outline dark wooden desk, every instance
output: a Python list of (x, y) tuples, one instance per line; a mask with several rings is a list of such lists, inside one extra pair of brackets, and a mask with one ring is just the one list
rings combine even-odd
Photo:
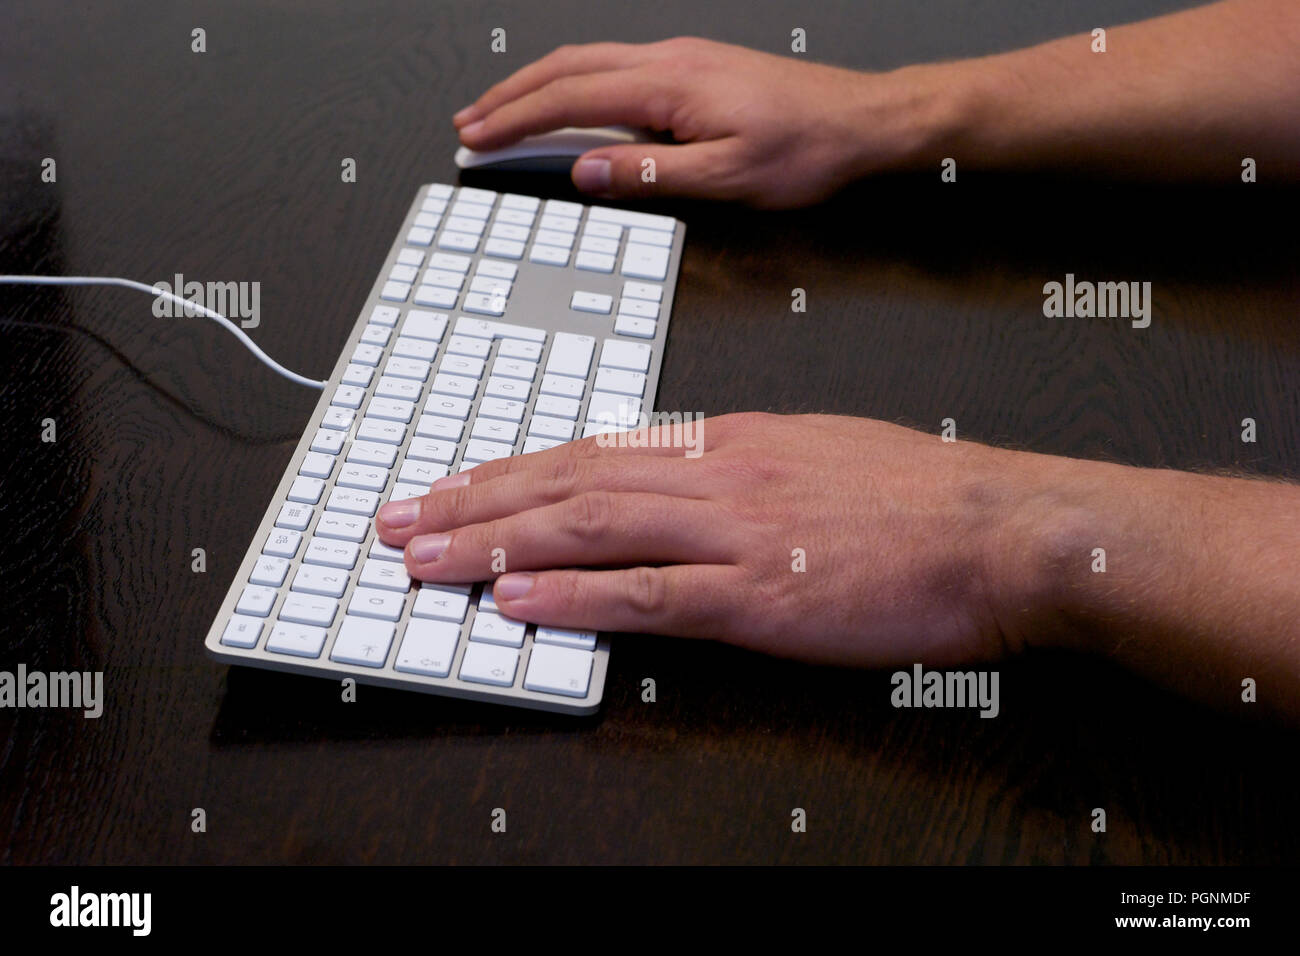
[[(108, 701), (99, 721), (55, 711), (0, 711), (0, 861), (22, 863), (723, 861), (915, 863), (1264, 863), (1294, 860), (1300, 848), (1289, 732), (1215, 715), (1097, 663), (1061, 657), (1028, 658), (1002, 667), (1002, 716), (893, 710), (887, 676), (797, 666), (714, 645), (628, 635), (616, 638), (604, 713), (582, 722), (366, 688), (348, 705), (333, 682), (229, 669), (207, 660), (200, 642), (316, 397), (273, 377), (211, 323), (153, 318), (148, 297), (119, 290), (0, 290), (6, 365), (0, 390), (1, 668), (104, 669)], [(0, 37), (0, 271), (261, 281), (263, 323), (254, 336), (272, 355), (305, 372), (328, 372), (417, 183), (454, 178), (451, 114), (491, 81), (560, 43), (611, 38), (646, 40), (690, 32), (781, 51), (795, 26), (806, 28), (812, 57), (869, 68), (1001, 49), (1181, 3), (1002, 3), (916, 3), (543, 3), (196, 4), (195, 11), (113, 12), (104, 5), (17, 4)], [(1300, 335), (1294, 193), (1242, 185), (1223, 190), (1134, 188), (964, 175), (951, 187), (930, 176), (867, 184), (828, 207), (780, 216), (694, 203), (666, 207), (690, 226), (659, 404), (714, 414), (736, 410), (827, 411), (902, 421), (935, 431), (951, 415), (963, 436), (1057, 453), (1174, 467), (1224, 467), (1300, 477)], [(1066, 274), (1153, 282), (1157, 317), (1142, 333), (1117, 320), (1044, 320), (1041, 285)], [(563, 184), (509, 180), (512, 188), (564, 197)], [(508, 54), (488, 54), (489, 30), (507, 28)], [(1106, 835), (1091, 834), (1089, 812), (1100, 805), (1110, 816)], [(808, 314), (790, 313), (791, 288), (808, 290)], [(357, 159), (357, 183), (340, 183), (341, 158)], [(191, 28), (206, 29), (208, 53), (190, 52)], [(42, 158), (57, 159), (57, 184), (40, 182)], [(507, 834), (488, 830), (495, 807), (508, 810)], [(808, 833), (791, 833), (793, 807), (807, 809)], [(1258, 421), (1257, 444), (1238, 440), (1246, 416)], [(207, 810), (208, 833), (191, 833), (192, 808)], [(192, 548), (207, 549), (207, 573), (190, 571)], [(658, 702), (640, 701), (642, 678), (656, 679)], [(58, 442), (39, 441), (44, 418), (56, 419)]]

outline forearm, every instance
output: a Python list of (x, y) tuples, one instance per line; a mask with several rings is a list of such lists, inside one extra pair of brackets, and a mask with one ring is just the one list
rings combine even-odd
[(1084, 33), (1009, 53), (975, 59), (905, 68), (888, 75), (899, 87), (913, 90), (905, 99), (919, 114), (920, 130), (902, 147), (901, 167), (937, 169), (941, 159), (953, 157), (959, 169), (1079, 169), (1122, 175), (1238, 181), (1244, 158), (1255, 159), (1261, 180), (1300, 179), (1300, 5), (1290, 0), (1227, 0), (1219, 3), (1124, 26), (1106, 27), (1106, 52), (1093, 52), (1093, 36)]
[(994, 552), (1001, 556), (1003, 594), (1014, 595), (1002, 620), (1012, 640), (1032, 645), (1041, 642), (1097, 653), (1226, 710), (1242, 706), (1243, 680), (1254, 679), (1260, 706), (1300, 721), (1300, 486), (1282, 482), (1229, 478), (1035, 456), (1031, 486)]

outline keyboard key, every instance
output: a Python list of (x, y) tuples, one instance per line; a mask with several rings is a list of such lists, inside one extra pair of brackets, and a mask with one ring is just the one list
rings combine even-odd
[(460, 291), (464, 287), (465, 277), (464, 273), (451, 270), (442, 270), (431, 268), (425, 271), (423, 284)]
[(638, 423), (641, 403), (639, 399), (629, 396), (597, 391), (593, 391), (589, 403), (586, 417), (587, 421), (601, 424), (632, 427)]
[(396, 621), (400, 619), (406, 596), (392, 591), (363, 587), (357, 587), (353, 592), (347, 611), (347, 615), (355, 615), (389, 621)]
[(457, 439), (452, 441), (444, 441), (431, 438), (416, 437), (411, 440), (407, 450), (407, 461), (431, 461), (446, 465), (451, 463), (457, 452)]
[(480, 260), (476, 270), (476, 275), (508, 280), (512, 282), (516, 278), (518, 271), (517, 267), (508, 263), (497, 262), (488, 260)]
[(420, 397), (423, 388), (419, 382), (407, 379), (400, 379), (389, 376), (382, 376), (376, 386), (375, 396), (413, 402)]
[(472, 402), (468, 399), (449, 395), (431, 394), (426, 401), (423, 409), (425, 413), (447, 418), (454, 418), (462, 421), (467, 420)]
[(428, 486), (403, 482), (396, 482), (388, 500), (391, 501), (400, 501), (412, 498), (420, 497), (428, 493)]
[(411, 401), (378, 397), (372, 399), (367, 409), (366, 415), (370, 418), (385, 419), (408, 424), (414, 415), (416, 407), (415, 403)]
[(416, 381), (423, 382), (427, 379), (432, 366), (430, 362), (399, 357), (390, 357), (383, 372), (386, 377), (392, 377), (410, 379)]
[(653, 339), (657, 332), (657, 323), (651, 319), (642, 318), (620, 313), (616, 319), (614, 329), (615, 333), (628, 336), (645, 339)]
[(427, 414), (423, 414), (417, 421), (415, 432), (417, 436), (428, 438), (444, 439), (453, 442), (459, 442), (464, 432), (464, 423), (459, 420)]
[(447, 475), (448, 471), (444, 464), (433, 464), (407, 458), (401, 465), (398, 477), (400, 481), (427, 487), (434, 481)]
[(579, 247), (581, 252), (591, 253), (606, 254), (612, 257), (617, 254), (620, 245), (617, 239), (602, 238), (586, 232), (581, 240)]
[(516, 423), (521, 423), (526, 406), (523, 402), (493, 397), (485, 397), (479, 405), (479, 418), (493, 418)]
[(331, 404), (335, 406), (339, 406), (350, 409), (358, 409), (364, 398), (365, 388), (345, 385), (341, 385), (336, 388)]
[(293, 503), (285, 503), (281, 509), (275, 523), (276, 527), (299, 531), (305, 530), (310, 523), (313, 515), (314, 509), (309, 506)]
[(341, 449), (346, 437), (346, 433), (331, 429), (319, 429), (316, 434), (310, 447), (312, 451), (324, 454), (337, 454)]
[(473, 260), (470, 257), (440, 252), (429, 255), (429, 267), (437, 269), (463, 273), (467, 272)]
[(278, 587), (282, 585), (291, 563), (285, 558), (264, 555), (258, 561), (250, 574), (250, 583), (270, 587)]
[(398, 307), (378, 305), (373, 308), (368, 323), (391, 327), (396, 323), (401, 311)]
[(543, 394), (576, 399), (580, 399), (585, 392), (585, 378), (574, 378), (562, 375), (544, 374), (542, 380), (539, 391)]
[[(425, 254), (417, 248), (408, 247), (400, 250), (396, 261), (404, 265), (421, 266)], [(426, 211), (440, 213), (445, 209), (445, 201), (432, 199), (426, 199), (422, 207)]]
[(467, 293), (462, 307), (466, 312), (497, 316), (504, 314), (507, 302), (505, 295), (495, 294)]
[(535, 247), (551, 248), (564, 250), (566, 259), (573, 242), (573, 234), (569, 231), (561, 231), (550, 229), (540, 228), (537, 233)]
[(656, 246), (629, 243), (625, 248), (621, 272), (623, 275), (660, 281), (665, 280), (668, 270), (669, 250)]
[(489, 238), (521, 242), (526, 242), (530, 234), (529, 226), (498, 222), (494, 224)]
[(639, 398), (644, 395), (647, 380), (645, 374), (614, 368), (602, 367), (598, 369), (593, 388), (597, 390), (635, 396)]
[(613, 272), (616, 261), (616, 257), (612, 254), (586, 250), (580, 250), (575, 257), (575, 267), (581, 270), (609, 274)]
[(477, 188), (463, 187), (459, 191), (458, 196), (458, 200), (469, 203), (481, 204), (490, 207), (495, 203), (498, 194), (494, 191)]
[(335, 459), (332, 455), (309, 451), (305, 455), (298, 474), (310, 477), (323, 479), (328, 478), (332, 471)]
[(628, 237), (629, 244), (644, 244), (665, 247), (671, 247), (673, 239), (672, 232), (647, 229), (639, 227), (634, 227), (629, 230)]
[(389, 561), (374, 559), (366, 559), (357, 583), (361, 586), (406, 593), (410, 588), (411, 580), (403, 565)]
[(287, 558), (293, 558), (296, 554), (303, 535), (299, 532), (288, 530), (275, 530), (270, 533), (262, 550), (263, 555), (268, 555)]
[(527, 210), (502, 207), (496, 212), (495, 223), (516, 225), (531, 227), (536, 217), (534, 213)]
[(471, 430), (472, 437), (490, 441), (495, 441), (513, 445), (518, 437), (518, 425), (508, 421), (481, 417), (475, 420)]
[(412, 266), (398, 263), (394, 265), (390, 271), (389, 278), (391, 281), (404, 283), (408, 285), (414, 281), (418, 274), (418, 270)]
[(489, 396), (526, 401), (531, 392), (531, 384), (525, 381), (497, 376), (490, 376), (485, 387), (485, 395)]
[(541, 692), (580, 698), (587, 696), (594, 658), (590, 652), (567, 647), (535, 643), (530, 656), (524, 682), (525, 689)]
[(442, 249), (448, 249), (466, 252), (476, 252), (479, 242), (479, 237), (475, 234), (444, 230), (438, 241), (438, 247)]
[(377, 539), (372, 540), (368, 554), (372, 558), (400, 562), (404, 562), (404, 553), (402, 549), (394, 548), (385, 545)]
[(263, 622), (255, 617), (239, 614), (233, 614), (223, 632), (221, 644), (245, 649), (255, 647), (257, 643), (263, 628)]
[(437, 353), (437, 343), (430, 341), (404, 336), (400, 336), (394, 346), (393, 351), (394, 355), (408, 358), (412, 358), (431, 362)]
[(613, 300), (611, 296), (607, 295), (580, 291), (575, 291), (571, 296), (570, 308), (574, 310), (602, 314), (609, 314), (612, 308)]
[(523, 646), (526, 623), (507, 618), (493, 612), (480, 610), (476, 616), (471, 629), (470, 640), (518, 648)]
[(426, 191), (426, 196), (441, 199), (449, 199), (454, 193), (453, 187), (445, 184), (431, 184)]
[(477, 379), (461, 376), (439, 373), (434, 377), (430, 392), (441, 394), (471, 398), (477, 394), (479, 383)]
[(491, 276), (479, 274), (470, 282), (470, 291), (490, 296), (497, 295), (508, 298), (513, 286), (510, 281)]
[(418, 620), (412, 619), (408, 625), (393, 668), (398, 671), (432, 677), (445, 678), (449, 674), (460, 633), (460, 626), (446, 621)]
[(523, 359), (535, 363), (541, 360), (542, 348), (539, 343), (513, 339), (502, 339), (497, 352), (500, 357)]
[(331, 512), (366, 516), (373, 517), (378, 507), (379, 501), (379, 495), (374, 492), (337, 487), (331, 492), (326, 508)]
[(315, 530), (317, 536), (360, 543), (364, 540), (369, 530), (370, 521), (363, 517), (326, 511), (322, 514)]
[(501, 201), (501, 205), (502, 209), (517, 209), (531, 212), (535, 212), (538, 208), (541, 200), (537, 197), (507, 193), (502, 196)]
[(535, 243), (529, 257), (531, 262), (555, 266), (566, 266), (569, 258), (569, 249), (562, 247)]
[(603, 222), (625, 226), (651, 229), (672, 233), (675, 229), (676, 221), (670, 217), (608, 207), (592, 206), (588, 211), (588, 223)]
[(478, 339), (462, 335), (452, 335), (448, 341), (447, 350), (448, 354), (455, 354), (479, 358), (486, 358), (490, 351), (491, 345), (490, 340)]
[(298, 569), (291, 587), (291, 592), (300, 592), (334, 598), (342, 597), (346, 589), (349, 576), (346, 572), (330, 567), (308, 564), (303, 564)]
[(660, 308), (659, 303), (625, 297), (619, 301), (619, 314), (651, 319), (658, 319)]
[(510, 456), (512, 452), (512, 445), (478, 439), (472, 439), (466, 443), (464, 454), (464, 461), (478, 463), (494, 460)]
[(356, 346), (353, 353), (352, 362), (359, 365), (376, 366), (383, 355), (384, 350), (380, 347), (363, 343)]
[(291, 592), (286, 598), (279, 614), (279, 620), (325, 628), (332, 625), (339, 603), (331, 598)]
[(585, 379), (588, 374), (595, 345), (594, 337), (561, 332), (555, 334), (546, 366), (545, 372)]
[(650, 346), (638, 343), (623, 342), (607, 338), (604, 343), (599, 364), (603, 366), (645, 373), (649, 368), (652, 351)]
[(287, 496), (290, 501), (308, 504), (318, 504), (326, 483), (322, 479), (302, 476), (296, 476), (293, 482)]
[(268, 616), (278, 594), (274, 588), (263, 586), (251, 585), (245, 587), (236, 606), (236, 611), (242, 614), (260, 617)]
[(314, 659), (320, 657), (328, 632), (323, 628), (281, 622), (274, 628), (267, 642), (266, 649), (270, 652)]
[(542, 437), (555, 439), (562, 442), (572, 440), (575, 425), (575, 421), (535, 414), (530, 422), (528, 431), (529, 435), (537, 435)]
[(331, 405), (326, 411), (322, 419), (322, 427), (345, 431), (350, 428), (355, 418), (354, 410)]
[(354, 363), (349, 363), (346, 368), (341, 379), (344, 384), (351, 385), (364, 389), (370, 385), (374, 372), (374, 368)]
[(356, 435), (357, 439), (399, 445), (404, 441), (406, 428), (400, 423), (389, 420), (366, 417), (359, 425)]
[(448, 314), (421, 310), (411, 310), (402, 328), (401, 336), (440, 342), (447, 326)]
[(411, 290), (411, 284), (406, 282), (394, 281), (386, 281), (380, 292), (380, 298), (390, 301), (403, 302), (408, 298)]
[[(580, 402), (574, 399), (545, 394), (541, 394), (537, 400), (534, 407), (535, 414), (576, 421), (580, 410)], [(481, 408), (479, 414), (484, 414)]]
[(584, 209), (583, 205), (575, 202), (551, 199), (547, 201), (543, 211), (545, 215), (563, 216), (577, 219), (582, 216)]
[(346, 615), (330, 654), (330, 659), (337, 662), (376, 668), (382, 667), (386, 660), (395, 632), (394, 625), (386, 622)]
[(412, 612), (412, 617), (437, 619), (443, 621), (459, 623), (463, 622), (468, 608), (468, 595), (425, 584), (418, 590)]
[(439, 372), (454, 376), (460, 376), (478, 379), (482, 376), (485, 366), (483, 359), (460, 355), (446, 355), (439, 366)]
[(346, 461), (364, 464), (375, 465), (390, 469), (396, 461), (397, 447), (388, 444), (365, 441), (354, 441), (350, 447)]
[(597, 632), (588, 630), (577, 630), (538, 626), (534, 638), (535, 643), (557, 645), (591, 651), (595, 651), (597, 640)]
[(516, 675), (518, 660), (518, 652), (512, 648), (499, 646), (478, 642), (470, 642), (466, 649), (462, 660), (459, 678), (464, 681), (499, 686), (512, 686)]
[(616, 240), (620, 238), (622, 233), (622, 226), (612, 223), (593, 221), (589, 220), (584, 229), (584, 236), (589, 236)]
[(434, 230), (422, 227), (413, 227), (407, 233), (406, 240), (408, 244), (416, 246), (428, 246), (432, 242), (434, 235)]
[(525, 247), (524, 242), (502, 238), (490, 237), (484, 244), (484, 254), (514, 260), (521, 260)]
[(537, 368), (536, 363), (521, 359), (513, 359), (505, 357), (498, 357), (493, 366), (492, 371), (493, 376), (517, 379), (531, 383), (534, 379)]
[(348, 570), (353, 569), (359, 556), (359, 547), (357, 543), (330, 539), (317, 536), (313, 536), (308, 542), (303, 559), (304, 563)]
[(413, 298), (414, 303), (424, 306), (454, 308), (459, 298), (459, 293), (455, 290), (429, 285), (422, 285), (417, 290)]
[[(476, 215), (450, 215), (445, 222), (445, 229), (457, 233), (462, 233), (476, 237), (480, 237), (484, 228), (484, 218)], [(465, 213), (474, 211), (466, 208), (453, 209), (453, 212)]]

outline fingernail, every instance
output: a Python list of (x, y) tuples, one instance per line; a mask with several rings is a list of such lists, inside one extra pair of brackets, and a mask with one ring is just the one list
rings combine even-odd
[(391, 502), (384, 505), (379, 509), (378, 517), (385, 524), (392, 528), (402, 528), (411, 525), (418, 519), (420, 511), (420, 501), (417, 497), (397, 502)]
[(444, 490), (468, 485), (470, 481), (470, 475), (467, 471), (456, 474), (443, 477), (436, 480), (430, 485), (430, 491), (439, 490)]
[(447, 548), (451, 538), (449, 534), (435, 534), (415, 537), (407, 544), (412, 555), (419, 564), (427, 563), (437, 560)]
[(609, 188), (611, 181), (611, 162), (607, 159), (596, 158), (579, 160), (574, 167), (572, 177), (575, 184), (581, 191), (602, 191)]
[(495, 583), (494, 594), (497, 599), (512, 600), (520, 598), (527, 594), (533, 586), (535, 576), (530, 573), (511, 573), (499, 577)]
[(484, 124), (483, 119), (469, 124), (460, 129), (460, 134), (462, 138), (467, 136), (472, 137), (480, 133)]
[(473, 104), (460, 110), (453, 115), (453, 121), (454, 125), (458, 125), (474, 113), (475, 108)]

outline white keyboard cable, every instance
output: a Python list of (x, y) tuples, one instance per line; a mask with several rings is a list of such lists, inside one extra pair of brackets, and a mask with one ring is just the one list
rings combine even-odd
[(285, 368), (269, 356), (240, 328), (225, 316), (174, 294), (137, 281), (116, 277), (98, 277), (76, 276), (64, 277), (29, 275), (0, 275), (0, 284), (48, 285), (65, 286), (85, 286), (104, 285), (131, 288), (168, 299), (218, 322), (234, 335), (264, 364), (279, 375), (298, 384), (321, 390), (327, 387), (327, 382), (309, 378)]

